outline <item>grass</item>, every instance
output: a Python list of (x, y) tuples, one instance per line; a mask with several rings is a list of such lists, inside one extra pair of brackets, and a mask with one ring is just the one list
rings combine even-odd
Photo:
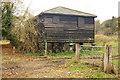
[(118, 55), (118, 51), (112, 51), (112, 55)]
[(99, 72), (101, 73), (97, 73), (96, 75), (90, 75), (89, 78), (105, 78), (104, 74), (105, 76), (105, 73), (103, 72)]
[(27, 53), (23, 55), (26, 56), (43, 56), (39, 53), (33, 53), (35, 54), (31, 53)]
[(67, 57), (71, 58), (75, 56), (75, 53), (73, 52), (66, 52), (62, 53), (51, 53), (50, 56), (52, 58), (60, 58)]
[(114, 64), (118, 66), (119, 63), (120, 65), (120, 61), (118, 60), (112, 60), (113, 64)]
[(83, 78), (113, 78), (118, 77), (114, 74), (107, 74), (101, 71), (100, 69), (96, 70), (96, 68), (90, 65), (85, 65), (83, 60), (79, 60), (76, 64), (76, 61), (72, 60), (73, 61), (68, 62), (61, 66), (64, 66), (68, 68), (71, 72), (75, 72), (73, 73), (77, 75), (75, 76), (70, 76), (73, 78), (80, 78), (78, 77), (83, 76)]
[(81, 69), (85, 69), (89, 66), (82, 65), (78, 65), (74, 64), (69, 66), (70, 70), (77, 70)]
[(1, 39), (0, 44), (10, 44), (10, 41), (8, 40), (2, 40)]

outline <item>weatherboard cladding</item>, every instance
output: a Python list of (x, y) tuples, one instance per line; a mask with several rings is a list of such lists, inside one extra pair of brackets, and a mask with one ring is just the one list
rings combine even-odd
[(83, 12), (70, 9), (62, 7), (58, 7), (48, 10), (45, 11), (40, 14), (42, 14), (41, 17), (43, 14), (44, 25), (46, 36), (47, 42), (79, 42), (77, 43), (84, 42), (82, 43), (89, 42), (94, 42), (94, 18), (96, 17), (95, 15)]
[(71, 9), (59, 6), (60, 7), (57, 7), (47, 10), (41, 13), (53, 14), (57, 14), (70, 15), (83, 16), (94, 17), (98, 17), (96, 15), (84, 12)]

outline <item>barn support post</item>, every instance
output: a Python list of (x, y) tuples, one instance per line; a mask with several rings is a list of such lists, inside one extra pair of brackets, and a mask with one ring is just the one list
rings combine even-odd
[(15, 52), (15, 47), (13, 45), (13, 55)]
[(80, 44), (78, 43), (75, 44), (76, 52), (75, 50), (76, 55), (75, 57), (78, 61), (80, 58)]
[(73, 43), (70, 43), (69, 45), (70, 49), (69, 47), (69, 52), (73, 52)]
[(45, 41), (45, 52), (44, 56), (47, 56), (47, 41)]
[(114, 71), (114, 67), (112, 63), (112, 45), (106, 45), (106, 53), (104, 54), (103, 63), (103, 68), (104, 72), (108, 73), (112, 72), (116, 72)]
[(54, 51), (54, 43), (51, 43), (52, 47), (51, 45), (52, 49), (52, 54)]

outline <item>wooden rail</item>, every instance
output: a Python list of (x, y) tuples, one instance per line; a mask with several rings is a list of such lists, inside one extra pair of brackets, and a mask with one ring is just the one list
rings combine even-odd
[(92, 52), (99, 53), (104, 53), (103, 57), (104, 58), (100, 57), (102, 60), (102, 65), (103, 71), (107, 73), (112, 73), (110, 72), (116, 73), (114, 69), (114, 65), (112, 63), (112, 57), (113, 59), (112, 52), (112, 45), (100, 46), (94, 46), (84, 45), (80, 45), (80, 47), (85, 47), (98, 48), (104, 48), (105, 51), (104, 52), (100, 51), (86, 50), (84, 50), (80, 49), (80, 51)]
[(93, 47), (104, 48), (106, 46), (95, 46), (83, 45), (79, 45), (82, 47)]

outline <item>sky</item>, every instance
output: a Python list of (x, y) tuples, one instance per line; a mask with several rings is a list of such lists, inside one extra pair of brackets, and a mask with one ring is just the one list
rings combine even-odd
[(100, 20), (102, 22), (108, 19), (110, 19), (113, 17), (111, 16), (118, 17), (118, 3), (120, 0), (24, 0), (24, 2), (23, 2), (26, 8), (27, 7), (29, 6), (29, 9), (32, 14), (33, 16), (34, 14), (34, 16), (39, 14), (43, 11), (46, 10), (59, 6), (61, 6), (69, 8), (76, 10), (77, 10), (93, 14), (97, 15), (97, 16), (96, 20)]

